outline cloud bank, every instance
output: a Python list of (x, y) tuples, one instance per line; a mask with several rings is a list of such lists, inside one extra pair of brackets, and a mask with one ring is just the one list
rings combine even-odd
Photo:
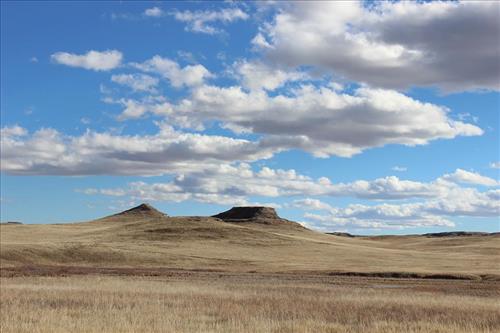
[(279, 8), (271, 21), (264, 23), (253, 41), (254, 45), (275, 63), (288, 65), (293, 67), (307, 65), (316, 67), (352, 81), (362, 82), (379, 87), (395, 89), (406, 89), (413, 86), (437, 87), (444, 91), (489, 90), (500, 90), (500, 61), (500, 3), (493, 1), (376, 2), (369, 6), (359, 1), (309, 1), (278, 3)]

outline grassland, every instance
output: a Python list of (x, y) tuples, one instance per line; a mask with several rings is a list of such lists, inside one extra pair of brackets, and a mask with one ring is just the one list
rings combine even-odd
[(360, 332), (500, 332), (500, 239), (498, 235), (436, 238), (417, 236), (374, 237), (352, 238), (321, 234), (293, 224), (265, 224), (257, 222), (231, 223), (208, 217), (169, 217), (140, 213), (114, 216), (90, 222), (58, 225), (0, 225), (0, 329), (1, 333), (20, 332)]
[(197, 273), (189, 276), (149, 277), (121, 276), (19, 277), (1, 279), (1, 332), (152, 332), (378, 332), (382, 333), (399, 332), (499, 332), (500, 328), (500, 287), (492, 282), (438, 280), (434, 281), (328, 277), (316, 276), (284, 276), (257, 274), (231, 274)]
[(198, 218), (188, 217), (169, 218), (127, 216), (108, 218), (84, 223), (53, 225), (0, 225), (0, 267), (6, 267), (55, 265), (70, 266), (149, 268), (158, 267), (176, 269), (214, 270), (238, 272), (366, 272), (408, 272), (424, 274), (455, 274), (468, 275), (477, 278), (481, 275), (499, 276), (500, 272), (498, 261), (500, 257), (500, 236), (432, 238), (418, 236), (351, 238), (327, 235), (298, 227), (269, 225), (254, 223), (227, 223), (216, 219), (202, 217)]

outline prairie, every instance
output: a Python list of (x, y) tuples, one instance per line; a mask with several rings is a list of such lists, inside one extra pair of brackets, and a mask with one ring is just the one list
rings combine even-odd
[(224, 220), (212, 217), (169, 217), (148, 208), (130, 211), (93, 221), (70, 224), (36, 225), (0, 224), (0, 332), (7, 332), (350, 332), (500, 332), (500, 239), (498, 234), (439, 237), (409, 236), (346, 237), (319, 233), (271, 215), (243, 220)]
[(397, 236), (350, 238), (324, 234), (306, 229), (295, 223), (275, 224), (266, 224), (253, 221), (229, 223), (213, 217), (163, 217), (155, 211), (120, 214), (89, 222), (69, 224), (49, 225), (0, 225), (0, 267), (8, 267), (56, 265), (61, 266), (152, 268), (211, 270), (239, 272), (312, 272), (404, 273), (460, 275), (478, 279), (482, 276), (498, 277), (500, 273), (500, 235), (437, 238), (418, 236)]
[(195, 273), (189, 276), (110, 276), (88, 275), (61, 277), (18, 277), (1, 279), (1, 332), (233, 332), (448, 332), (452, 333), (471, 332), (498, 332), (500, 328), (500, 290), (498, 284), (485, 281), (408, 280), (394, 279), (311, 276), (292, 275)]

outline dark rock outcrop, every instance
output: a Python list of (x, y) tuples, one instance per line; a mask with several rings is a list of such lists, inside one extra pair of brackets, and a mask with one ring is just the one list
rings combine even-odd
[(279, 217), (274, 208), (269, 207), (257, 206), (245, 206), (241, 207), (234, 207), (227, 211), (218, 214), (211, 217), (220, 219), (226, 222), (238, 223), (249, 222), (265, 224), (272, 225), (287, 225), (304, 229), (300, 224)]
[(218, 214), (213, 216), (214, 217), (224, 220), (234, 220), (257, 219), (261, 218), (268, 219), (280, 219), (276, 212), (274, 208), (269, 207), (253, 206), (255, 207), (249, 206), (245, 207), (234, 207), (227, 211)]

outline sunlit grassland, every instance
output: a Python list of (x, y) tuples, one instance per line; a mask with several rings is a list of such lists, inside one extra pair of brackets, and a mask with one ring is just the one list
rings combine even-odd
[(454, 332), (500, 332), (499, 286), (496, 282), (458, 281), (437, 281), (322, 277), (317, 279), (305, 276), (287, 277), (248, 274), (240, 276), (211, 274), (207, 276), (188, 278), (176, 277), (99, 276), (93, 275), (62, 277), (24, 277), (2, 278), (0, 292), (1, 332), (257, 332)]

